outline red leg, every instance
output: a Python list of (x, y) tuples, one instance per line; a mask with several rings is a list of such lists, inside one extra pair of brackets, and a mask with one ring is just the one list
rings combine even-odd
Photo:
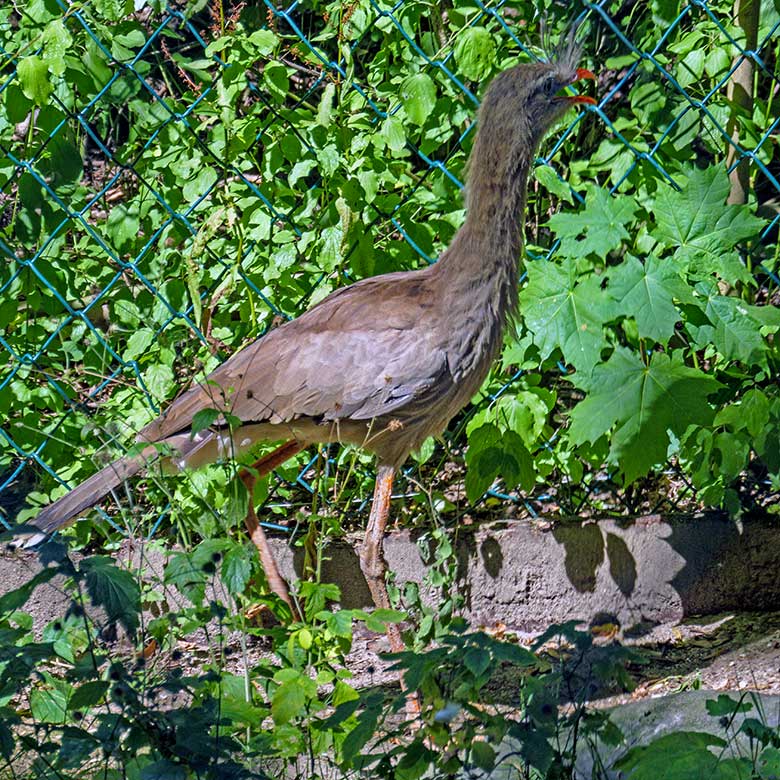
[(258, 550), (259, 556), (271, 590), (289, 605), (294, 617), (299, 618), (298, 610), (290, 595), (289, 588), (279, 570), (264, 531), (258, 521), (253, 502), (253, 492), (256, 479), (269, 473), (305, 447), (297, 440), (291, 440), (257, 461), (248, 469), (242, 469), (239, 475), (248, 492), (248, 510), (245, 522), (250, 538)]
[[(383, 553), (384, 534), (389, 514), (391, 494), (395, 470), (388, 466), (380, 466), (377, 473), (372, 508), (363, 544), (360, 550), (360, 565), (376, 607), (390, 609), (390, 604), (385, 581), (388, 566)], [(399, 627), (395, 624), (387, 624), (387, 631), (391, 652), (399, 652), (405, 649)]]

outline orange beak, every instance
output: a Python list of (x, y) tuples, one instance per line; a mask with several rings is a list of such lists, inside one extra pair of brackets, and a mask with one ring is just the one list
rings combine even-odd
[[(575, 96), (569, 96), (565, 98), (572, 104), (579, 104), (596, 105), (597, 101), (592, 97), (585, 95), (577, 95)], [(578, 68), (576, 71), (576, 77), (572, 83), (585, 79), (597, 82), (597, 78), (590, 70), (583, 68)]]

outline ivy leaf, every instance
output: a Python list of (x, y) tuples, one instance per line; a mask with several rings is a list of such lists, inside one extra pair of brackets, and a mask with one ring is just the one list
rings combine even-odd
[(624, 240), (630, 238), (626, 226), (634, 220), (638, 207), (633, 198), (624, 195), (619, 198), (612, 197), (603, 189), (592, 186), (588, 188), (585, 208), (577, 212), (561, 212), (552, 216), (547, 223), (561, 241), (559, 251), (564, 257), (578, 258), (592, 253), (603, 260), (612, 251), (619, 248)]
[(477, 81), (485, 78), (490, 72), (496, 57), (496, 45), (490, 32), (485, 27), (470, 27), (460, 34), (456, 42), (454, 54), (460, 73), (467, 79)]
[(31, 55), (20, 60), (17, 66), (17, 75), (23, 94), (39, 106), (44, 106), (53, 90), (53, 86), (49, 79), (48, 66), (38, 55)]
[(119, 621), (131, 635), (137, 629), (140, 610), (140, 590), (134, 577), (129, 571), (118, 568), (112, 559), (105, 556), (96, 556), (82, 560), (80, 568), (86, 575), (86, 588), (94, 605), (103, 607), (110, 621)]
[(423, 125), (434, 108), (436, 100), (436, 91), (434, 81), (426, 73), (417, 73), (405, 79), (401, 86), (400, 95), (406, 113), (411, 122), (419, 126)]
[(755, 237), (764, 224), (763, 220), (753, 215), (747, 206), (735, 204), (724, 205), (730, 188), (727, 172), (719, 165), (702, 170), (687, 167), (685, 188), (679, 193), (668, 187), (661, 189), (655, 199), (654, 210), (656, 226), (653, 235), (662, 245), (675, 250), (675, 256), (689, 264), (693, 274), (701, 277), (716, 274), (727, 281), (752, 281), (752, 277), (735, 252), (730, 252), (739, 242)]
[(606, 293), (601, 289), (601, 280), (597, 275), (578, 280), (574, 263), (569, 262), (563, 266), (550, 262), (541, 261), (530, 264), (528, 268), (528, 284), (520, 294), (524, 322), (540, 352), (541, 359), (545, 360), (557, 347), (562, 351), (565, 360), (579, 370), (588, 374), (600, 359), (601, 350), (607, 345), (603, 331), (603, 323), (612, 317), (610, 303)]
[(693, 298), (690, 290), (671, 261), (662, 261), (651, 255), (643, 264), (633, 256), (628, 256), (622, 264), (609, 272), (609, 293), (616, 303), (615, 314), (621, 316), (632, 316), (636, 319), (639, 335), (666, 344), (673, 333), (675, 325), (682, 317), (673, 302), (674, 298), (690, 302)]
[(587, 397), (575, 407), (571, 414), (570, 439), (576, 443), (595, 442), (614, 427), (611, 439), (610, 460), (620, 466), (628, 484), (665, 459), (670, 440), (668, 430), (680, 437), (691, 424), (705, 425), (712, 420), (713, 412), (706, 400), (707, 395), (721, 387), (720, 383), (697, 369), (685, 366), (679, 353), (669, 356), (662, 353), (653, 353), (648, 366), (643, 363), (640, 356), (623, 347), (618, 347), (607, 362), (595, 368), (590, 378), (581, 378), (579, 385), (588, 391)]

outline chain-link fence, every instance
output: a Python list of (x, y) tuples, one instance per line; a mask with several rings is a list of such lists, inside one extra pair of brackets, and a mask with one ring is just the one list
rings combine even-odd
[[(766, 222), (746, 261), (758, 298), (775, 294), (779, 185), (776, 67), (780, 24), (777, 4), (694, 1), (539, 3), (507, 1), (429, 4), (409, 0), (259, 4), (218, 0), (177, 5), (152, 2), (38, 0), (0, 10), (0, 230), (0, 320), (3, 523), (10, 524), (29, 492), (32, 504), (45, 502), (57, 485), (73, 484), (132, 442), (134, 433), (201, 370), (211, 368), (253, 338), (340, 286), (363, 276), (432, 263), (462, 222), (464, 169), (479, 95), (492, 74), (519, 61), (545, 56), (535, 45), (542, 13), (554, 36), (576, 18), (583, 21), (584, 63), (599, 74), (598, 105), (571, 117), (543, 145), (532, 184), (526, 230), (530, 260), (554, 258), (558, 244), (545, 225), (549, 213), (581, 203), (586, 181), (616, 194), (639, 192), (642, 180), (657, 189), (679, 187), (684, 163), (727, 165), (735, 192), (756, 205)], [(567, 511), (652, 509), (697, 499), (683, 478), (617, 490), (606, 470), (594, 468), (564, 502), (553, 472), (532, 491), (488, 491), (535, 514), (548, 506)], [(447, 484), (459, 482), (467, 413), (453, 423), (444, 452), (410, 471), (409, 492), (434, 484), (447, 499)], [(311, 490), (314, 471), (338, 469), (340, 455), (332, 449), (319, 464), (316, 453), (283, 471), (267, 500), (296, 501), (290, 485)], [(526, 373), (505, 359), (486, 391), (496, 400)], [(551, 451), (557, 434), (553, 421), (540, 447)], [(150, 503), (168, 508), (165, 497), (151, 493)]]

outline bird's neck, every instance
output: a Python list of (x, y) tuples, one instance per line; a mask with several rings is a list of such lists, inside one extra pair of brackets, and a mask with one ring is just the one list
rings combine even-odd
[(531, 164), (523, 157), (515, 157), (514, 162), (491, 151), (481, 159), (472, 153), (467, 190), (467, 219), (441, 259), (442, 271), (452, 279), (453, 284), (464, 297), (463, 304), (470, 300), (472, 305), (494, 312), (497, 327), (502, 328), (515, 312), (517, 303), (519, 263), (522, 246), (527, 180)]

